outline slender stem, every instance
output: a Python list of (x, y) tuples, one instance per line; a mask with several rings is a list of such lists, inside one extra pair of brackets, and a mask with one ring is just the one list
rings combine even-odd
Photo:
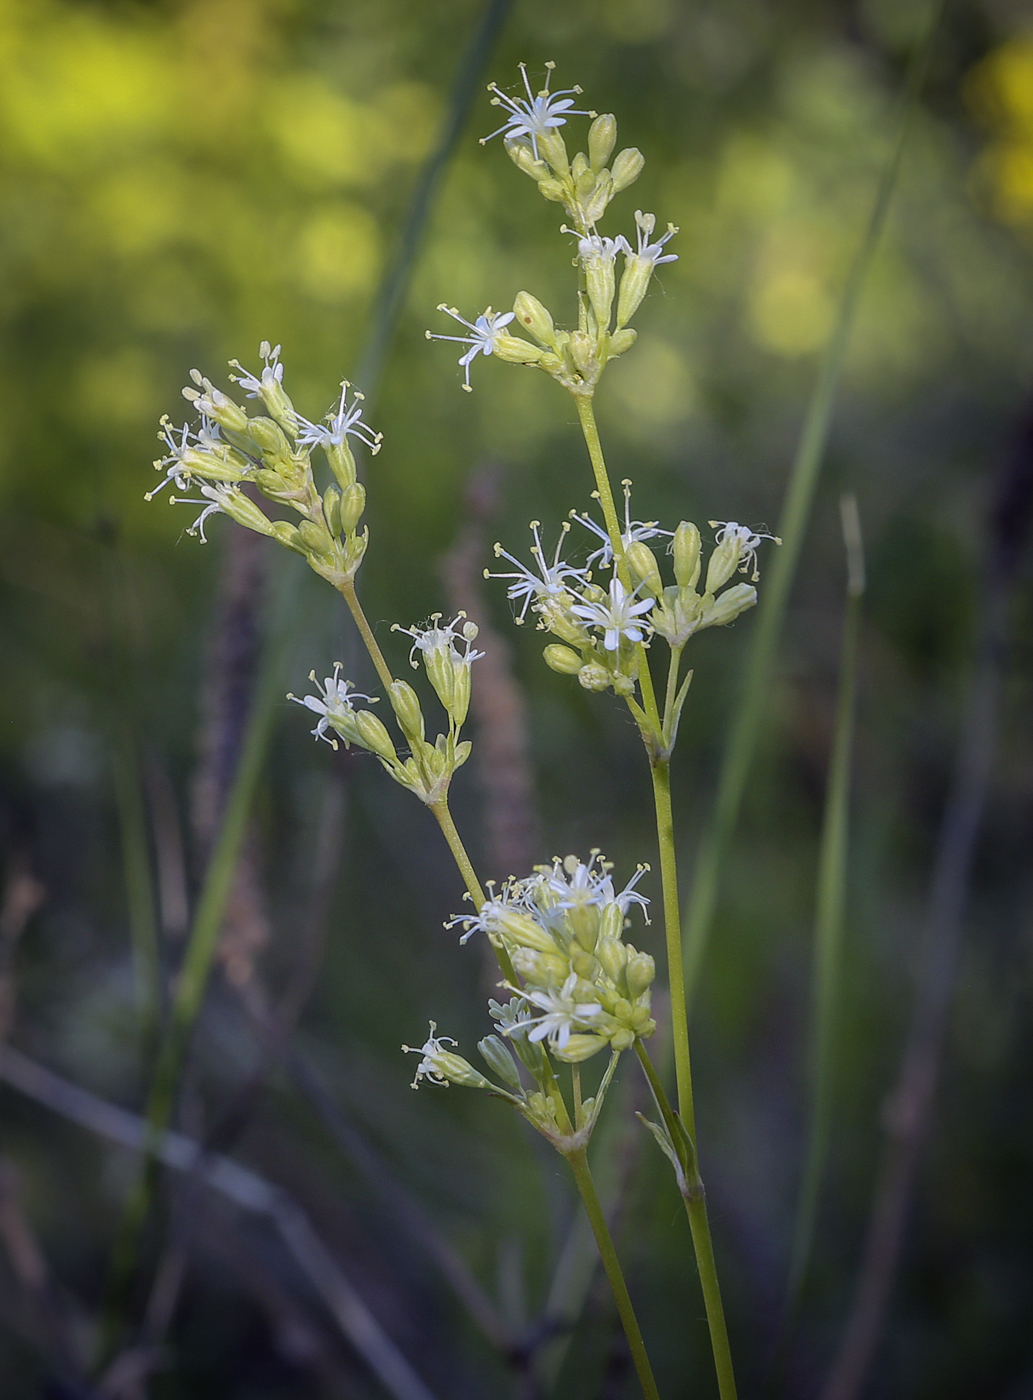
[(569, 1154), (568, 1159), (591, 1226), (616, 1303), (640, 1384), (646, 1400), (659, 1400), (659, 1395), (636, 1316), (588, 1163), (586, 1150), (582, 1149)]
[(671, 740), (670, 730), (678, 691), (678, 675), (681, 657), (684, 648), (672, 646), (669, 665), (662, 724), (665, 749), (670, 747)]
[(389, 689), (394, 679), (359, 601), (355, 588), (354, 581), (350, 580), (340, 586), (340, 591), (350, 611), (380, 679), (385, 688)]
[(573, 1062), (570, 1067), (571, 1071), (572, 1090), (575, 1128), (579, 1130), (583, 1124), (583, 1110), (580, 1065)]
[(669, 760), (654, 761), (651, 766), (660, 861), (669, 982), (671, 995), (671, 1017), (680, 1115), (691, 1136), (695, 1139), (695, 1122), (681, 936), (680, 909), (674, 836)]
[(705, 1306), (712, 1349), (721, 1400), (736, 1400), (736, 1384), (706, 1205), (705, 1190), (699, 1170), (694, 1137), (690, 1132), (691, 1156), (684, 1148), (683, 1137), (675, 1114), (668, 1100), (661, 1081), (642, 1041), (636, 1040), (635, 1049), (666, 1127), (668, 1135), (678, 1154), (683, 1174), (681, 1189), (689, 1223)]
[(593, 402), (590, 397), (575, 395), (575, 400), (583, 433), (589, 453), (606, 527), (619, 570), (624, 552), (619, 521), (595, 419)]
[[(450, 812), (446, 797), (428, 806), (437, 820), (466, 886), (475, 908), (479, 911), (486, 902), (485, 895)], [(491, 944), (505, 979), (514, 987), (518, 986), (517, 976), (509, 954), (505, 948)]]

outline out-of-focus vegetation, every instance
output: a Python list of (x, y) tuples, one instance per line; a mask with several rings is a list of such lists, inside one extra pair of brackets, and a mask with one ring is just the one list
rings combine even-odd
[[(482, 13), (473, 0), (1, 0), (0, 105), (0, 612), (4, 657), (0, 789), (7, 901), (0, 925), (13, 1046), (102, 1097), (139, 1112), (153, 1054), (140, 1032), (132, 928), (150, 907), (132, 837), (142, 833), (166, 975), (174, 977), (269, 616), (293, 608), (283, 690), (341, 658), (361, 681), (364, 662), (330, 591), (237, 542), (221, 519), (204, 549), (182, 533), (191, 516), (142, 495), (154, 485), (155, 427), (195, 364), (218, 381), (230, 356), (253, 366), (260, 339), (281, 342), (294, 402), (316, 419), (360, 361), (380, 277), (391, 262), (420, 167), (438, 142), (459, 60)], [(851, 340), (822, 487), (790, 613), (770, 715), (693, 1016), (701, 1138), (733, 1341), (746, 1393), (759, 1393), (776, 1337), (804, 1139), (804, 1055), (816, 849), (833, 712), (844, 574), (836, 498), (856, 491), (869, 550), (844, 991), (839, 1019), (834, 1143), (812, 1276), (786, 1393), (818, 1394), (850, 1302), (894, 1071), (913, 999), (917, 936), (973, 662), (989, 506), (1006, 465), (1033, 450), (1020, 436), (1033, 389), (1033, 29), (1018, 3), (948, 7), (912, 123), (897, 194)], [(441, 1399), (534, 1392), (520, 1356), (488, 1345), (374, 1181), (388, 1172), (474, 1271), (513, 1338), (578, 1293), (556, 1264), (578, 1259), (572, 1193), (502, 1105), (431, 1090), (412, 1095), (400, 1042), (419, 1043), (430, 1014), (468, 1050), (482, 1033), (483, 965), (441, 928), (462, 890), (428, 817), (369, 762), (312, 744), (300, 711), (282, 702), (179, 1121), (292, 1192), (393, 1340)], [(615, 479), (631, 475), (643, 518), (775, 522), (815, 369), (889, 149), (905, 66), (925, 9), (884, 0), (516, 0), (484, 76), (508, 85), (521, 58), (537, 73), (548, 59), (648, 157), (642, 180), (614, 207), (628, 229), (636, 206), (679, 224), (678, 256), (639, 315), (639, 345), (607, 374), (597, 405)], [(483, 135), (498, 123), (482, 94), (448, 165), (369, 417), (386, 441), (367, 471), (371, 548), (359, 582), (378, 631), (460, 605), (469, 586), (505, 637), (526, 703), (533, 804), (527, 862), (599, 845), (625, 869), (652, 857), (649, 791), (635, 736), (615, 709), (544, 670), (537, 636), (513, 632), (499, 585), (478, 585), (495, 537), (522, 548), (528, 518), (556, 523), (589, 495), (589, 473), (569, 402), (546, 377), (483, 359), (468, 397), (449, 349), (423, 341), (443, 300), (471, 315), (526, 288), (572, 320), (557, 214)], [(941, 1091), (871, 1395), (1023, 1397), (1033, 1383), (1030, 1085), (1033, 786), (1029, 556), (1015, 592), (997, 754), (971, 894)], [(146, 1248), (172, 1290), (167, 1343), (142, 1393), (163, 1397), (378, 1396), (381, 1392), (271, 1231), (180, 1175)], [(89, 1351), (132, 1157), (7, 1086), (0, 1086), (0, 1154), (19, 1174), (0, 1201), (0, 1368), (5, 1396), (73, 1395), (55, 1335)], [(711, 1367), (684, 1223), (666, 1165), (632, 1119), (600, 1145), (600, 1174), (625, 1183), (617, 1229), (664, 1396), (709, 1394)], [(676, 776), (686, 873), (712, 790), (750, 618), (700, 641)], [(592, 1288), (535, 1363), (570, 1400), (633, 1393), (607, 1300)], [(253, 1022), (301, 968), (312, 982), (293, 1042), (360, 1146), (345, 1151)], [(456, 785), (457, 817), (493, 877), (492, 776), (469, 765)], [(46, 1258), (51, 1283), (30, 1286), (17, 1210)], [(630, 1070), (617, 1120), (639, 1105)]]

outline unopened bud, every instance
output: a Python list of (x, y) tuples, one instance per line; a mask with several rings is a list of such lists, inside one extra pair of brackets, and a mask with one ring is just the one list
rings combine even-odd
[(557, 950), (556, 943), (546, 930), (528, 916), (510, 908), (502, 908), (490, 916), (490, 931), (497, 933), (519, 946), (547, 954), (555, 954)]
[(588, 138), (589, 156), (592, 169), (598, 173), (605, 167), (615, 147), (617, 132), (616, 118), (611, 114), (601, 114), (591, 125)]
[(462, 1087), (490, 1089), (494, 1086), (482, 1075), (464, 1058), (452, 1052), (441, 1050), (429, 1057), (435, 1072), (443, 1078)]
[(505, 333), (496, 333), (492, 340), (493, 353), (505, 362), (524, 364), (534, 364), (541, 360), (544, 352), (542, 348), (534, 345), (520, 337), (511, 336)]
[(580, 671), (583, 664), (582, 659), (577, 653), (567, 646), (556, 644), (550, 644), (544, 648), (543, 657), (548, 667), (561, 674), (574, 675)]
[(388, 698), (403, 730), (407, 737), (422, 740), (425, 732), (424, 723), (418, 698), (412, 687), (405, 681), (395, 680), (388, 689)]
[(349, 535), (354, 532), (365, 509), (366, 495), (364, 485), (354, 480), (345, 490), (341, 498), (339, 511), (342, 531)]
[(543, 197), (552, 202), (563, 202), (566, 193), (564, 185), (558, 181), (550, 178), (539, 181), (538, 188)]
[(396, 756), (394, 747), (387, 730), (381, 720), (368, 710), (358, 710), (355, 717), (355, 725), (357, 736), (365, 747), (388, 761), (394, 760)]
[(272, 533), (270, 522), (260, 508), (248, 497), (237, 491), (230, 489), (221, 495), (220, 504), (223, 511), (238, 523), (259, 533), (267, 535)]
[(712, 552), (708, 566), (705, 588), (706, 593), (714, 594), (731, 578), (739, 565), (742, 549), (742, 542), (738, 531), (732, 530), (725, 533), (724, 537)]
[(578, 674), (578, 680), (582, 687), (589, 691), (602, 692), (610, 685), (611, 677), (607, 669), (599, 663), (589, 663), (581, 668)]
[(619, 989), (623, 986), (624, 971), (628, 960), (627, 948), (617, 937), (606, 936), (599, 939), (594, 955), (606, 974)]
[(511, 1052), (499, 1036), (490, 1034), (478, 1043), (478, 1050), (489, 1067), (510, 1088), (519, 1093), (522, 1089), (518, 1068)]
[(544, 161), (535, 158), (533, 151), (525, 142), (516, 140), (504, 141), (506, 151), (517, 167), (539, 183), (550, 178), (550, 173), (548, 167)]
[(753, 585), (743, 583), (734, 586), (721, 593), (712, 606), (701, 618), (701, 627), (705, 627), (728, 624), (757, 602), (757, 591)]
[(606, 1047), (609, 1042), (605, 1037), (596, 1035), (571, 1034), (563, 1048), (555, 1047), (549, 1047), (556, 1058), (568, 1063), (579, 1063), (586, 1060)]
[(638, 585), (639, 589), (657, 598), (661, 595), (663, 586), (656, 559), (649, 547), (642, 540), (635, 540), (626, 548), (625, 557), (631, 573), (633, 582)]
[(600, 936), (620, 940), (623, 932), (625, 917), (624, 911), (618, 902), (614, 901), (605, 906), (602, 913)]
[(677, 528), (673, 540), (673, 553), (675, 578), (680, 588), (694, 589), (699, 578), (701, 563), (701, 543), (699, 530), (694, 524), (682, 521)]
[(551, 347), (555, 345), (555, 328), (553, 318), (548, 310), (535, 296), (522, 290), (515, 299), (513, 309), (517, 321), (523, 326), (541, 343)]
[(623, 149), (614, 160), (611, 169), (613, 184), (613, 194), (618, 193), (629, 187), (638, 178), (644, 166), (644, 157), (636, 147)]
[(648, 954), (636, 951), (628, 960), (625, 973), (629, 992), (632, 998), (636, 998), (642, 995), (652, 983), (655, 977), (655, 963), (653, 958)]
[(299, 535), (309, 550), (318, 554), (329, 554), (333, 547), (333, 541), (324, 523), (315, 521), (303, 520), (298, 526)]
[(631, 328), (622, 328), (614, 332), (609, 341), (609, 353), (611, 357), (619, 356), (631, 348), (637, 339), (637, 332)]
[(284, 433), (278, 424), (268, 417), (257, 417), (247, 421), (246, 432), (252, 443), (258, 447), (262, 455), (271, 465), (290, 460), (290, 446)]
[(556, 174), (562, 177), (569, 173), (569, 158), (566, 146), (562, 136), (555, 127), (537, 133), (537, 145), (540, 152)]
[(335, 537), (341, 533), (341, 519), (340, 510), (341, 492), (335, 487), (330, 485), (324, 493), (322, 502), (324, 518), (331, 535)]
[(612, 177), (606, 174), (602, 174), (597, 179), (594, 189), (588, 198), (584, 200), (582, 208), (585, 221), (589, 226), (593, 226), (603, 215), (615, 192)]

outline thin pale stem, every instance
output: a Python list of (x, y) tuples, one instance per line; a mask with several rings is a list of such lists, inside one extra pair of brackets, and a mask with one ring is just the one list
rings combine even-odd
[(640, 1329), (603, 1210), (595, 1186), (588, 1163), (586, 1150), (581, 1149), (568, 1155), (568, 1159), (592, 1229), (615, 1300), (641, 1387), (646, 1400), (659, 1400), (659, 1395)]
[(344, 598), (358, 629), (379, 677), (386, 689), (391, 688), (394, 678), (379, 646), (357, 596), (354, 581), (350, 580), (340, 586), (339, 590)]
[[(446, 797), (428, 806), (437, 820), (465, 884), (475, 909), (479, 911), (486, 902), (486, 897), (450, 812)], [(505, 979), (514, 987), (518, 986), (517, 976), (510, 957), (505, 948), (491, 943)]]
[(736, 1383), (706, 1206), (705, 1191), (699, 1169), (694, 1138), (690, 1131), (691, 1153), (685, 1151), (677, 1117), (668, 1100), (661, 1081), (643, 1043), (636, 1039), (635, 1048), (669, 1137), (679, 1156), (683, 1177), (680, 1187), (686, 1209), (704, 1300), (719, 1392), (720, 1400), (736, 1400)]
[(679, 1108), (682, 1119), (691, 1136), (695, 1139), (695, 1126), (687, 1012), (685, 996), (676, 854), (675, 850), (669, 760), (654, 761), (651, 766), (660, 861), (665, 930), (671, 1000), (671, 1014)]
[(672, 647), (669, 665), (662, 724), (665, 749), (670, 746), (672, 722), (678, 695), (678, 676), (683, 647)]
[(573, 1099), (575, 1128), (578, 1130), (582, 1127), (584, 1118), (583, 1109), (580, 1064), (571, 1064), (572, 1095)]

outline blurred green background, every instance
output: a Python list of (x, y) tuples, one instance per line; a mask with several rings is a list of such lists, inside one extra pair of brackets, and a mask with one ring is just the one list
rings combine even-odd
[[(3, 650), (0, 810), (7, 894), (0, 929), (5, 1028), (20, 1052), (138, 1113), (153, 1049), (141, 1039), (131, 917), (157, 920), (166, 976), (174, 975), (267, 634), (286, 635), (277, 696), (341, 660), (359, 683), (371, 680), (339, 601), (296, 560), (272, 558), (218, 518), (205, 548), (184, 534), (188, 508), (146, 502), (159, 415), (183, 416), (180, 388), (195, 365), (224, 385), (227, 358), (254, 368), (260, 339), (282, 343), (288, 387), (301, 412), (318, 419), (344, 374), (357, 374), (417, 182), (449, 119), (457, 74), (485, 10), (470, 0), (0, 0), (0, 622)], [(590, 477), (571, 402), (545, 377), (482, 358), (466, 396), (451, 348), (424, 342), (444, 300), (471, 316), (527, 287), (569, 322), (574, 278), (559, 215), (504, 156), (483, 84), (551, 60), (648, 160), (603, 231), (629, 231), (636, 206), (682, 229), (639, 317), (640, 344), (605, 375), (597, 406), (614, 480), (632, 476), (641, 518), (775, 522), (816, 368), (890, 148), (906, 63), (926, 22), (926, 5), (882, 0), (513, 0), (434, 200), (368, 415), (386, 442), (365, 470), (372, 541), (359, 585), (383, 645), (402, 664), (388, 625), (467, 605), (494, 620), (505, 704), (522, 696), (513, 753), (470, 764), (457, 781), (455, 812), (485, 873), (599, 845), (626, 871), (654, 857), (648, 775), (622, 709), (545, 670), (534, 631), (514, 632), (501, 585), (480, 582), (496, 537), (523, 554), (532, 516), (548, 527), (588, 501)], [(806, 1125), (804, 1055), (816, 854), (834, 707), (844, 580), (837, 497), (857, 493), (868, 552), (845, 982), (837, 1033), (835, 1132), (816, 1258), (785, 1393), (818, 1395), (841, 1333), (856, 1273), (890, 1090), (907, 1025), (930, 870), (973, 665), (989, 507), (1033, 409), (1033, 20), (1017, 0), (949, 4), (913, 119), (895, 201), (861, 304), (756, 764), (694, 1013), (701, 1147), (744, 1394), (761, 1394), (777, 1330)], [(579, 1290), (574, 1201), (559, 1162), (498, 1104), (456, 1091), (411, 1093), (400, 1042), (420, 1043), (430, 1016), (467, 1051), (486, 1030), (487, 968), (441, 926), (462, 893), (433, 823), (374, 763), (312, 743), (302, 713), (277, 698), (267, 764), (180, 1110), (183, 1130), (221, 1145), (298, 1199), (387, 1331), (438, 1397), (635, 1394), (606, 1297), (592, 1278)], [(1033, 1395), (1031, 1129), (1033, 741), (1029, 558), (1014, 588), (998, 750), (974, 872), (938, 1107), (869, 1394), (933, 1398)], [(172, 1281), (166, 1344), (144, 1373), (86, 1392), (60, 1346), (88, 1355), (132, 1156), (2, 1085), (0, 1141), (5, 1173), (0, 1236), (0, 1369), (5, 1397), (110, 1395), (236, 1399), (384, 1394), (267, 1229), (183, 1177), (170, 1181), (146, 1258)], [(665, 1164), (629, 1115), (639, 1091), (626, 1067), (599, 1174), (624, 1186), (616, 1230), (665, 1396), (709, 1396), (712, 1372), (683, 1216)], [(675, 776), (685, 873), (710, 801), (751, 618), (701, 639)], [(380, 1172), (416, 1199), (494, 1299), (510, 1343), (489, 1346), (375, 1181)], [(297, 989), (294, 1046), (361, 1146), (345, 1152), (279, 1055), (263, 1053), (253, 1018), (286, 987)], [(24, 1226), (50, 1269), (35, 1292), (15, 1244)], [(539, 1325), (550, 1289), (567, 1310), (553, 1342)]]

